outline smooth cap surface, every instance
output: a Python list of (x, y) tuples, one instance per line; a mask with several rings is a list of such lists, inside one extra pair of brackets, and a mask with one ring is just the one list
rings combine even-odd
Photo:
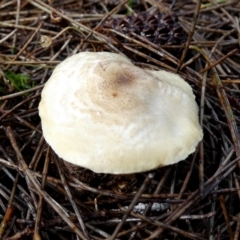
[(42, 92), (42, 97), (39, 107), (39, 112), (42, 122), (43, 133), (47, 142), (60, 157), (69, 162), (99, 173), (123, 174), (147, 171), (159, 167), (175, 163), (186, 158), (190, 153), (194, 152), (198, 143), (202, 138), (202, 131), (198, 121), (198, 108), (190, 85), (177, 75), (164, 71), (145, 70), (135, 66), (125, 57), (118, 54), (103, 52), (94, 53), (84, 52), (73, 55), (62, 62), (56, 67)]

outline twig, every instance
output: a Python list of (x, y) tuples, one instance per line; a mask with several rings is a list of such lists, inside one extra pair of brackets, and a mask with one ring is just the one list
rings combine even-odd
[(222, 210), (225, 220), (227, 228), (228, 233), (229, 235), (229, 239), (232, 240), (233, 240), (233, 235), (230, 223), (229, 218), (225, 204), (224, 199), (222, 195), (220, 195), (218, 199), (219, 199)]
[[(40, 238), (41, 240), (39, 231), (41, 218), (43, 203), (43, 198), (40, 194), (39, 197), (37, 211), (35, 223), (33, 238), (35, 240), (39, 240)], [(42, 179), (41, 188), (43, 191), (46, 183), (47, 174), (50, 160), (50, 147), (47, 147), (46, 157), (45, 160), (44, 167), (42, 175), (43, 176)]]
[(235, 49), (231, 51), (227, 54), (221, 58), (210, 65), (201, 70), (200, 69), (200, 73), (203, 73), (211, 69), (217, 65), (218, 64), (225, 60), (227, 58), (231, 56), (237, 52), (238, 50), (239, 49)]
[(187, 42), (185, 44), (184, 50), (181, 57), (180, 62), (178, 66), (176, 71), (178, 72), (180, 70), (186, 56), (189, 49), (190, 43), (192, 39), (192, 37), (194, 33), (196, 25), (200, 10), (201, 6), (201, 0), (197, 0), (196, 2), (197, 2), (193, 18), (192, 26), (190, 32), (189, 31)]
[(65, 177), (62, 170), (62, 163), (58, 162), (62, 160), (56, 158), (55, 154), (54, 156), (55, 156), (54, 158), (56, 166), (57, 166), (60, 177), (63, 183), (64, 188), (67, 194), (69, 201), (70, 201), (74, 211), (77, 217), (79, 223), (86, 239), (90, 239), (85, 225), (81, 215), (75, 202), (72, 195), (70, 188), (69, 188)]
[(2, 239), (7, 227), (10, 220), (13, 214), (14, 210), (13, 204), (14, 196), (16, 191), (16, 187), (18, 182), (19, 175), (17, 174), (15, 179), (11, 194), (11, 195), (8, 202), (8, 206), (3, 219), (0, 225), (0, 239)]
[(4, 70), (7, 71), (10, 66), (11, 62), (16, 60), (27, 47), (38, 32), (41, 27), (43, 23), (40, 23), (38, 27), (36, 29), (32, 35), (27, 41), (21, 49), (10, 62), (9, 65), (6, 66)]
[(107, 239), (109, 240), (114, 240), (121, 228), (125, 222), (128, 216), (132, 211), (134, 207), (140, 196), (147, 186), (151, 181), (153, 177), (153, 174), (148, 174), (146, 178), (145, 179), (144, 183), (142, 185), (139, 189), (134, 198), (129, 206), (127, 210), (123, 216), (121, 222), (118, 224), (110, 238)]
[(85, 240), (87, 240), (80, 230), (77, 227), (73, 222), (69, 220), (68, 216), (62, 211), (50, 197), (46, 192), (42, 191), (40, 186), (38, 182), (35, 179), (24, 160), (24, 159), (18, 147), (14, 136), (12, 131), (10, 127), (7, 128), (7, 133), (16, 154), (19, 162), (26, 174), (29, 179), (35, 188), (39, 195), (41, 195), (46, 202), (56, 211), (69, 226), (78, 236)]

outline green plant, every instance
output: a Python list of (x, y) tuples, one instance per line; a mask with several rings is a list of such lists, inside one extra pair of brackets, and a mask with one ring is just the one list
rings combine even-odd
[(28, 89), (32, 87), (29, 83), (30, 76), (28, 74), (16, 73), (12, 72), (14, 71), (7, 71), (5, 74), (6, 79), (10, 81), (11, 84), (14, 88), (15, 89), (19, 91)]

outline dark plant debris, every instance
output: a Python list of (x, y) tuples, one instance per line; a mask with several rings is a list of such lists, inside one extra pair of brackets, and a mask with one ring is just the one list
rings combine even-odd
[[(0, 4), (0, 189), (0, 239), (16, 240), (21, 239), (96, 239), (147, 239), (225, 239), (238, 240), (240, 231), (240, 168), (240, 55), (239, 51), (240, 41), (239, 19), (240, 13), (240, 3), (236, 0), (207, 1), (133, 0), (129, 1), (113, 0), (98, 1), (94, 0), (67, 1), (41, 0), (6, 1), (2, 0)], [(122, 53), (128, 56), (135, 64), (144, 68), (161, 69), (179, 73), (193, 87), (200, 110), (199, 114), (204, 133), (204, 137), (196, 152), (178, 164), (145, 173), (122, 176), (96, 174), (86, 169), (78, 169), (77, 174), (69, 173), (61, 161), (48, 146), (43, 138), (38, 110), (41, 90), (57, 64), (69, 56), (80, 51), (106, 51)]]

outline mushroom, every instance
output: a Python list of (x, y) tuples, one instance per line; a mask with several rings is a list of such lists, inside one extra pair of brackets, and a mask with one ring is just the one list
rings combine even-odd
[(196, 147), (203, 136), (198, 119), (198, 107), (195, 101), (195, 97), (189, 84), (176, 74), (162, 71), (145, 70), (132, 64), (130, 60), (121, 55), (107, 52), (82, 52), (69, 57), (58, 65), (47, 82), (42, 92), (39, 108), (39, 113), (42, 123), (43, 134), (47, 142), (60, 158), (68, 162), (91, 170), (98, 173), (124, 174), (148, 171), (163, 166), (179, 162), (195, 151)]

